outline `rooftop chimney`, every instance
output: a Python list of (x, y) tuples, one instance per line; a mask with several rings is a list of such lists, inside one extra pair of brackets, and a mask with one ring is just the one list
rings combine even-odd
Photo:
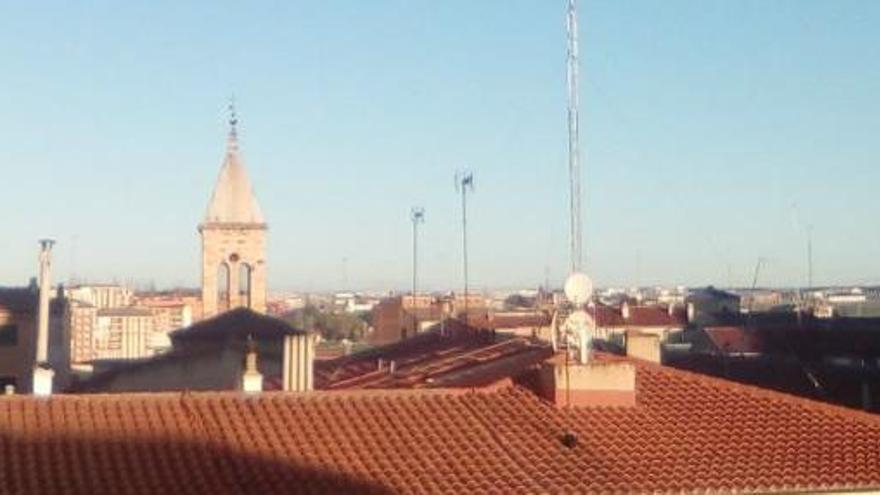
[(245, 366), (245, 370), (242, 376), (242, 391), (249, 393), (260, 393), (263, 389), (263, 376), (259, 371), (257, 365), (257, 354), (254, 348), (252, 346), (246, 355)]
[(539, 371), (538, 387), (540, 395), (558, 407), (581, 407), (600, 406), (631, 407), (636, 405), (636, 389), (635, 385), (636, 369), (633, 363), (593, 361), (582, 365), (573, 360), (566, 360), (564, 355), (559, 355), (547, 361)]
[(649, 333), (644, 333), (636, 331), (628, 331), (626, 334), (626, 353), (628, 357), (636, 358), (655, 363), (661, 363), (661, 349), (659, 336)]
[(54, 372), (48, 364), (49, 316), (49, 302), (51, 287), (51, 251), (54, 244), (54, 240), (44, 239), (39, 241), (41, 247), (39, 257), (39, 296), (36, 353), (33, 371), (33, 383), (32, 387), (34, 395), (45, 396), (51, 395)]
[(313, 375), (315, 347), (320, 340), (320, 335), (311, 333), (286, 335), (284, 339), (283, 387), (285, 391), (308, 391), (313, 389)]
[(624, 302), (621, 306), (621, 311), (622, 317), (626, 320), (630, 319), (631, 315), (631, 310), (628, 302)]

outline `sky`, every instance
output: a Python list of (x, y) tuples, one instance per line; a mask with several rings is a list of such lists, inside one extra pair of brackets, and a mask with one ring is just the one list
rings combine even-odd
[[(54, 237), (56, 280), (113, 281), (165, 287), (198, 285), (200, 269), (197, 224), (201, 221), (223, 157), (229, 96), (236, 95), (241, 147), (256, 194), (269, 223), (268, 272), (272, 290), (405, 289), (411, 280), (411, 206), (424, 206), (427, 218), (420, 232), (420, 286), (440, 290), (462, 286), (460, 200), (453, 185), (456, 170), (473, 170), (476, 186), (468, 204), (471, 286), (488, 289), (561, 285), (568, 269), (568, 190), (565, 69), (565, 0), (284, 1), (274, 2), (5, 2), (0, 5), (0, 234), (0, 285), (23, 285), (37, 270), (37, 238)], [(758, 286), (805, 285), (807, 276), (807, 231), (812, 229), (814, 284), (880, 283), (878, 204), (880, 141), (880, 1), (580, 0), (581, 121), (586, 269), (598, 286), (667, 285), (751, 285), (757, 259), (764, 258)]]

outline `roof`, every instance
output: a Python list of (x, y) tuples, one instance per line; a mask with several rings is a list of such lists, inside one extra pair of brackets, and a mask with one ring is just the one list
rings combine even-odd
[(740, 296), (736, 294), (715, 288), (714, 286), (708, 286), (704, 288), (698, 288), (689, 290), (686, 299), (716, 299), (739, 300)]
[(718, 327), (707, 327), (703, 329), (713, 345), (720, 351), (726, 353), (760, 353), (762, 348), (760, 338), (755, 331), (751, 331), (743, 327), (731, 326), (720, 326)]
[(286, 335), (307, 334), (307, 331), (296, 328), (282, 320), (256, 312), (248, 308), (240, 307), (201, 321), (185, 328), (174, 331), (169, 334), (175, 346), (182, 342), (198, 340), (221, 340), (232, 339), (245, 340), (249, 338), (260, 339), (271, 339), (280, 338)]
[(504, 312), (488, 313), (484, 319), (478, 318), (469, 318), (469, 324), (478, 328), (499, 330), (530, 327), (534, 328), (539, 327), (546, 327), (550, 325), (552, 320), (550, 315), (544, 312), (537, 312), (533, 311), (525, 312), (509, 312)]
[(628, 305), (630, 314), (628, 318), (623, 317), (622, 309), (601, 304), (596, 306), (588, 308), (588, 312), (593, 315), (599, 327), (684, 327), (687, 323), (686, 311), (679, 307), (674, 307), (671, 315), (668, 307), (653, 305)]
[[(334, 493), (612, 493), (762, 492), (838, 490), (880, 487), (880, 418), (874, 416), (634, 360), (638, 401), (636, 407), (584, 407), (568, 409), (551, 406), (526, 389), (513, 385), (486, 391), (423, 390), (240, 394), (220, 393), (59, 396), (43, 399), (21, 396), (0, 398), (0, 451), (5, 453), (0, 473), (4, 488), (17, 493), (265, 493), (311, 492)], [(578, 437), (577, 445), (568, 449), (559, 439), (568, 430)]]
[[(527, 338), (499, 336), (493, 339), (489, 333), (477, 334), (458, 331), (448, 336), (442, 336), (438, 330), (432, 330), (400, 342), (333, 359), (316, 362), (315, 367), (316, 388), (325, 389), (468, 387), (485, 386), (514, 377), (530, 366), (541, 362), (553, 353), (549, 346)], [(447, 321), (449, 328), (462, 325), (456, 320)], [(384, 363), (381, 370), (377, 364), (380, 358)], [(395, 367), (394, 372), (389, 371), (392, 360)]]
[(239, 151), (237, 137), (233, 131), (228, 138), (225, 156), (204, 220), (204, 224), (254, 224), (263, 225), (265, 221), (261, 210), (253, 193), (251, 185), (247, 175), (244, 163)]
[(36, 290), (30, 288), (8, 287), (0, 287), (0, 308), (4, 308), (13, 312), (34, 312), (37, 305), (37, 294)]

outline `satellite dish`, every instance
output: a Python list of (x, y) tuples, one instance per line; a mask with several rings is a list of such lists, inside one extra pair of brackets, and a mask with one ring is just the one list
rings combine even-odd
[(589, 301), (593, 293), (593, 283), (585, 273), (575, 272), (568, 277), (564, 286), (564, 291), (566, 296), (570, 302), (577, 306), (583, 305)]

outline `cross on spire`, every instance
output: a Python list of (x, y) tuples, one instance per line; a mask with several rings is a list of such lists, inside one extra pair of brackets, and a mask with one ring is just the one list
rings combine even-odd
[(227, 142), (227, 153), (237, 153), (238, 147), (238, 140), (237, 129), (238, 119), (235, 104), (235, 100), (234, 95), (230, 97), (228, 106), (229, 118), (228, 122), (230, 127)]
[(235, 107), (235, 99), (233, 95), (230, 99), (228, 107), (229, 115), (230, 137), (235, 138), (237, 137), (237, 129), (238, 119)]

